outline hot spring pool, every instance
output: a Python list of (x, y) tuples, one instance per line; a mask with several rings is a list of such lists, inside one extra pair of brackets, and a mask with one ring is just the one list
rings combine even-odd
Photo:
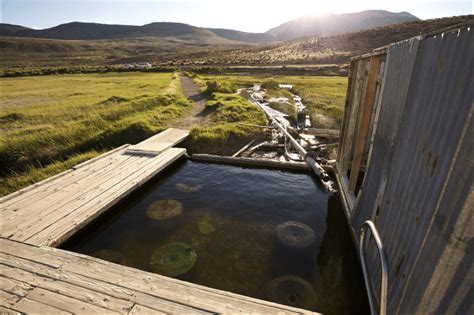
[[(182, 161), (157, 177), (65, 244), (63, 248), (141, 269), (171, 276), (195, 283), (240, 294), (327, 313), (342, 314), (368, 312), (363, 280), (357, 259), (337, 196), (330, 198), (318, 185), (311, 175), (269, 170)], [(280, 224), (280, 235), (275, 232)]]

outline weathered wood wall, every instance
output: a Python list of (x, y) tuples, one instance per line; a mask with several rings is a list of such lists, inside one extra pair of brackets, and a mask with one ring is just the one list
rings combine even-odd
[[(357, 241), (364, 220), (374, 221), (381, 235), (390, 263), (388, 301), (389, 314), (419, 314), (474, 313), (473, 268), (474, 237), (473, 149), (473, 125), (472, 121), (474, 84), (473, 71), (474, 32), (472, 26), (429, 37), (420, 37), (390, 45), (384, 54), (379, 51), (352, 61), (350, 84), (341, 134), (337, 171), (343, 194), (348, 201), (348, 217)], [(375, 246), (370, 246), (367, 259), (375, 292), (378, 292), (381, 274)], [(371, 75), (373, 65), (386, 58), (386, 63), (379, 66), (379, 76)]]

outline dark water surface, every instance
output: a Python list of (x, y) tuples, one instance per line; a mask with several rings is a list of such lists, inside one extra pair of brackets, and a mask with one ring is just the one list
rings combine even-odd
[[(102, 258), (105, 250), (112, 250), (120, 259), (111, 255), (110, 259), (141, 270), (151, 271), (150, 258), (156, 249), (174, 242), (186, 243), (196, 252), (196, 260), (192, 270), (179, 278), (191, 282), (262, 299), (276, 299), (281, 303), (333, 314), (367, 314), (367, 306), (363, 280), (342, 210), (337, 196), (331, 198), (320, 188), (311, 175), (269, 170), (200, 163), (186, 161), (161, 174), (149, 184), (110, 211), (62, 247), (66, 249)], [(314, 252), (310, 253), (312, 260), (311, 269), (288, 267), (275, 252), (275, 226), (288, 221), (302, 222), (313, 229), (317, 242)], [(279, 296), (269, 282), (282, 275), (294, 275), (307, 281), (312, 287), (317, 297), (311, 295), (311, 301), (289, 295)], [(172, 199), (183, 204), (182, 214), (168, 224), (147, 217), (147, 209), (154, 201)]]

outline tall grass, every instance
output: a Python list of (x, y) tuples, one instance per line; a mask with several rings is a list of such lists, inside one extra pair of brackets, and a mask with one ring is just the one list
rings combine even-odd
[[(63, 162), (82, 153), (106, 150), (128, 143), (137, 143), (154, 134), (165, 129), (170, 122), (188, 113), (192, 105), (182, 94), (178, 75), (168, 73), (153, 74), (139, 73), (111, 73), (101, 74), (31, 77), (1, 79), (3, 92), (0, 98), (0, 120), (2, 131), (0, 137), (0, 175), (3, 179), (0, 184), (11, 183), (14, 178), (20, 176), (28, 177), (36, 169)], [(25, 183), (31, 181), (21, 180)]]
[[(246, 87), (251, 86), (256, 83), (264, 83), (263, 87), (269, 87), (269, 96), (274, 97), (288, 97), (283, 90), (275, 88), (279, 84), (289, 84), (293, 85), (293, 92), (299, 95), (303, 98), (303, 102), (309, 111), (313, 126), (324, 128), (332, 128), (339, 129), (342, 120), (347, 83), (347, 78), (343, 77), (313, 76), (273, 76), (275, 77), (262, 76), (214, 75), (198, 75), (196, 81), (202, 85), (209, 81), (217, 81), (226, 82), (237, 87)], [(321, 115), (329, 119), (321, 119)]]
[(246, 143), (252, 139), (264, 137), (261, 129), (257, 129), (246, 126), (245, 124), (266, 124), (266, 119), (264, 113), (240, 95), (234, 94), (216, 92), (211, 95), (211, 99), (207, 102), (206, 107), (213, 112), (210, 114), (211, 126), (197, 127), (192, 129), (187, 142), (187, 147), (190, 153), (197, 153), (201, 152), (228, 155), (233, 153)]
[(24, 172), (17, 174), (12, 174), (9, 176), (0, 178), (0, 196), (2, 196), (27, 186), (64, 171), (80, 163), (95, 157), (101, 153), (95, 150), (91, 150), (91, 151), (84, 153), (71, 156), (65, 161), (58, 161), (42, 168), (39, 168), (31, 166)]

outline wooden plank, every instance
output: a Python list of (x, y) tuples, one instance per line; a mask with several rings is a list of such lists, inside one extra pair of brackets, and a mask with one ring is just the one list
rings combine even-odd
[(233, 154), (232, 157), (237, 157), (251, 146), (256, 140), (257, 139), (254, 139), (250, 141), (250, 142), (245, 145), (240, 149)]
[(334, 138), (339, 138), (340, 131), (336, 129), (331, 129), (311, 128), (306, 128), (305, 133), (312, 135), (323, 137)]
[[(65, 178), (67, 174), (69, 176), (74, 176), (80, 173), (76, 170), (87, 164), (87, 162), (94, 160), (94, 162), (106, 158), (115, 153), (124, 149), (129, 146), (128, 144), (107, 152), (99, 156), (88, 161), (86, 161), (70, 169), (56, 175), (47, 178), (39, 182), (26, 187), (16, 192), (10, 194), (1, 198), (0, 199), (0, 209), (12, 203), (17, 202), (26, 198), (30, 198), (32, 195), (37, 193), (37, 189), (39, 189), (50, 186), (52, 182), (60, 178)], [(73, 172), (75, 174), (69, 174)]]
[(350, 118), (350, 108), (352, 103), (352, 99), (354, 92), (354, 87), (356, 80), (356, 75), (357, 75), (359, 60), (351, 61), (348, 79), (348, 82), (344, 107), (343, 117), (340, 129), (339, 146), (338, 144), (337, 161), (341, 161), (342, 157), (342, 153), (344, 149), (343, 142), (344, 144), (345, 135), (347, 132), (347, 123)]
[(126, 150), (127, 154), (158, 154), (182, 141), (189, 135), (189, 131), (185, 130), (170, 128), (136, 145), (131, 146), (130, 148)]
[(104, 159), (104, 158), (123, 151), (130, 146), (130, 144), (126, 144), (109, 151), (101, 155), (83, 162), (71, 168), (75, 170), (84, 167), (97, 162), (99, 160)]
[(144, 168), (139, 171), (134, 171), (128, 176), (113, 186), (113, 189), (106, 190), (100, 194), (91, 198), (86, 202), (82, 200), (77, 204), (72, 202), (69, 206), (75, 210), (70, 211), (59, 220), (41, 230), (35, 226), (36, 233), (25, 240), (27, 243), (39, 245), (57, 246), (114, 205), (127, 196), (133, 191), (141, 186), (158, 173), (171, 164), (185, 153), (186, 149), (171, 148), (161, 155), (154, 159)]
[[(121, 179), (126, 178), (138, 168), (150, 161), (146, 158), (135, 158), (126, 159), (129, 163), (122, 163), (116, 168), (108, 168), (106, 174), (98, 175), (98, 179), (94, 176), (81, 181), (74, 185), (76, 192), (68, 191), (72, 188), (56, 191), (42, 201), (31, 204), (29, 213), (35, 212), (35, 216), (30, 216), (26, 218), (23, 216), (17, 217), (9, 222), (2, 232), (2, 236), (15, 240), (24, 241), (36, 233), (43, 228), (48, 226), (56, 221), (66, 213), (71, 212), (70, 206), (78, 202), (83, 203), (93, 198), (117, 183), (117, 176)], [(28, 209), (24, 209), (22, 213), (26, 213)], [(89, 187), (84, 189), (80, 187)]]
[(352, 57), (351, 56), (351, 60), (366, 59), (372, 57), (386, 54), (389, 46), (387, 45), (388, 46), (383, 46), (375, 49), (370, 52), (358, 56)]
[(352, 222), (356, 230), (359, 230), (365, 220), (370, 219), (375, 220), (375, 214), (377, 211), (377, 205), (373, 203), (373, 199), (379, 190), (380, 184), (383, 178), (388, 178), (391, 162), (394, 156), (394, 146), (398, 141), (399, 133), (405, 106), (405, 102), (411, 77), (418, 49), (419, 40), (411, 40), (402, 44), (392, 45), (387, 56), (385, 73), (379, 108), (379, 112), (376, 118), (377, 122), (377, 127), (374, 136), (372, 149), (369, 159), (370, 165), (368, 165), (364, 181), (362, 188), (364, 192), (359, 199), (358, 206), (354, 214)]
[(356, 202), (355, 195), (348, 190), (348, 186), (349, 182), (347, 176), (343, 175), (341, 171), (341, 167), (339, 163), (336, 163), (336, 168), (335, 166), (337, 181), (338, 181), (342, 196), (341, 196), (344, 200), (345, 203), (346, 201), (347, 209), (349, 212), (347, 217), (349, 221), (354, 213), (355, 204)]
[(69, 312), (77, 314), (77, 313), (96, 314), (117, 314), (119, 313), (87, 303), (74, 298), (69, 297), (59, 294), (40, 288), (34, 288), (28, 295), (28, 299), (38, 302)]
[[(79, 169), (69, 174), (31, 192), (31, 194), (26, 194), (12, 200), (10, 204), (2, 205), (1, 214), (6, 218), (2, 223), (2, 235), (5, 236), (10, 225), (16, 226), (14, 219), (24, 223), (24, 218), (31, 218), (31, 211), (27, 208), (37, 206), (33, 209), (36, 212), (45, 208), (51, 210), (51, 203), (44, 204), (56, 194), (61, 192), (67, 189), (71, 186), (76, 187), (81, 183), (90, 183), (94, 177), (99, 177), (111, 172), (118, 166), (126, 162), (130, 157), (124, 156), (120, 154), (115, 155), (109, 156), (102, 160), (98, 161), (93, 165)], [(43, 208), (38, 207), (43, 203)]]
[[(99, 160), (104, 158), (119, 151), (125, 151), (125, 149), (131, 145), (126, 143), (125, 145), (118, 147), (99, 156), (79, 164), (69, 170), (51, 177), (6, 196), (0, 198), (0, 205), (1, 205), (14, 198), (24, 194), (36, 188), (41, 187), (50, 182), (58, 178), (66, 175), (89, 164), (93, 164)], [(132, 147), (136, 150), (141, 150), (139, 149), (156, 151), (153, 146), (157, 145), (161, 142), (165, 142), (172, 146), (180, 142), (186, 138), (190, 131), (170, 128)], [(160, 150), (163, 151), (165, 147)]]
[(153, 274), (138, 274), (137, 272), (120, 267), (120, 271), (112, 269), (119, 267), (107, 265), (104, 267), (99, 264), (88, 261), (86, 266), (70, 265), (66, 265), (65, 269), (72, 273), (79, 273), (85, 276), (119, 285), (124, 282), (131, 286), (136, 290), (144, 293), (148, 292), (161, 298), (175, 301), (182, 304), (213, 312), (224, 313), (241, 311), (246, 312), (261, 312), (263, 313), (274, 312), (276, 306), (267, 306), (266, 303), (250, 303), (241, 296), (232, 296), (208, 290), (202, 290), (200, 286), (195, 285), (191, 283), (180, 283), (172, 281), (168, 278)]
[(344, 175), (347, 175), (348, 166), (353, 155), (354, 139), (354, 135), (357, 128), (359, 117), (359, 108), (361, 105), (362, 99), (365, 94), (367, 81), (366, 78), (366, 70), (368, 63), (366, 60), (359, 60), (358, 67), (354, 84), (353, 94), (351, 98), (350, 110), (348, 113), (348, 118), (344, 130), (344, 138), (342, 141), (341, 156), (338, 161), (341, 165), (341, 170)]
[(0, 288), (4, 291), (18, 296), (23, 297), (28, 294), (28, 292), (32, 290), (34, 288), (27, 283), (7, 278), (0, 276)]
[[(0, 254), (0, 269), (3, 275), (7, 277), (20, 277), (29, 281), (36, 286), (51, 285), (43, 279), (49, 279), (54, 282), (56, 290), (62, 290), (58, 286), (64, 284), (77, 287), (78, 294), (75, 298), (82, 296), (81, 291), (88, 290), (94, 292), (89, 295), (86, 292), (84, 296), (91, 303), (95, 303), (103, 295), (111, 296), (116, 299), (127, 301), (133, 305), (135, 302), (151, 308), (157, 308), (169, 313), (207, 313), (197, 309), (171, 301), (165, 300), (159, 297), (137, 291), (133, 289), (133, 282), (122, 285), (116, 285), (108, 282), (95, 279), (76, 273), (71, 273), (64, 270), (55, 269), (30, 261), (3, 254)], [(108, 300), (103, 300), (108, 303), (107, 307), (111, 307), (115, 308), (119, 305), (110, 304)], [(66, 295), (63, 290), (57, 292)], [(127, 309), (119, 312), (128, 312), (128, 305)], [(32, 273), (35, 278), (30, 278)], [(100, 306), (105, 307), (105, 305)]]
[(31, 300), (27, 298), (23, 298), (17, 303), (13, 306), (14, 309), (27, 314), (42, 314), (40, 313), (47, 314), (73, 314), (71, 313), (54, 307), (35, 301)]
[[(311, 172), (311, 167), (307, 163), (303, 162), (284, 162), (276, 160), (270, 159), (266, 159), (243, 157), (235, 157), (215, 155), (205, 154), (193, 154), (188, 158), (192, 161), (232, 165), (243, 166), (250, 166), (262, 168), (267, 168), (271, 169), (300, 171), (307, 172)], [(325, 168), (325, 170), (329, 171), (329, 168)]]
[(353, 156), (351, 171), (351, 175), (349, 181), (349, 191), (354, 192), (357, 184), (364, 146), (368, 136), (367, 134), (369, 127), (371, 114), (374, 101), (374, 94), (377, 86), (376, 80), (379, 69), (380, 61), (380, 56), (373, 56), (371, 59), (366, 92), (365, 93), (364, 101), (360, 123)]
[[(6, 278), (17, 279), (36, 287), (40, 287), (59, 294), (73, 298), (110, 310), (118, 312), (128, 312), (132, 307), (134, 303), (128, 300), (128, 296), (119, 298), (94, 290), (97, 284), (88, 284), (92, 289), (82, 287), (58, 280), (50, 277), (55, 274), (52, 272), (48, 274), (48, 277), (42, 275), (17, 268), (4, 265), (0, 265), (0, 274)], [(5, 256), (6, 259), (10, 259), (11, 261), (18, 260), (18, 258), (11, 256)]]
[(60, 255), (77, 256), (75, 261), (64, 266), (63, 270), (71, 273), (80, 274), (84, 276), (118, 285), (123, 285), (132, 286), (135, 290), (152, 294), (165, 299), (173, 300), (179, 303), (215, 312), (233, 312), (237, 311), (260, 312), (276, 312), (275, 308), (281, 311), (310, 313), (310, 312), (299, 309), (260, 300), (198, 285), (166, 277), (152, 273), (141, 271), (125, 266), (114, 264), (91, 257), (61, 250), (49, 247), (42, 247), (46, 250)]
[[(21, 279), (25, 282), (33, 281), (32, 285), (37, 286), (48, 285), (52, 286), (51, 281), (59, 281), (90, 290), (101, 292), (122, 299), (127, 299), (137, 304), (167, 312), (200, 312), (205, 309), (216, 312), (217, 310), (259, 312), (283, 312), (300, 313), (306, 311), (238, 295), (153, 274), (128, 267), (114, 264), (88, 256), (48, 247), (37, 247), (6, 240), (8, 242), (28, 247), (31, 249), (30, 257), (35, 257), (38, 253), (45, 252), (68, 262), (59, 269), (29, 260), (12, 256), (7, 254), (0, 254), (0, 264), (7, 266), (0, 268), (2, 276)], [(64, 291), (56, 291), (56, 292), (64, 295)], [(69, 295), (74, 293), (70, 288)], [(45, 278), (53, 279), (48, 282)], [(76, 298), (83, 295), (79, 293)], [(205, 305), (211, 306), (209, 310)]]
[(16, 303), (21, 297), (15, 294), (10, 293), (0, 289), (0, 306), (6, 307), (10, 307)]
[(36, 250), (29, 245), (18, 242), (0, 238), (0, 252), (29, 260), (34, 261), (53, 268), (59, 268), (63, 264), (68, 261), (68, 259), (60, 256), (54, 255), (46, 251)]
[(20, 315), (21, 313), (17, 311), (3, 307), (4, 306), (0, 306), (0, 314), (5, 315)]
[[(119, 170), (127, 166), (128, 162), (137, 158), (117, 154), (113, 160), (112, 158), (97, 163), (97, 165), (92, 166), (83, 171), (79, 171), (76, 177), (69, 176), (68, 178), (58, 179), (54, 186), (43, 189), (31, 198), (25, 198), (24, 200), (3, 208), (2, 213), (5, 217), (2, 233), (3, 237), (9, 237), (8, 234), (11, 228), (17, 229), (18, 224), (26, 225), (29, 217), (35, 219), (35, 216), (31, 216), (32, 210), (42, 218), (44, 218), (44, 211), (50, 213), (75, 196), (83, 192), (82, 186), (90, 189), (114, 175)], [(70, 193), (75, 192), (75, 194)]]
[(137, 304), (136, 303), (128, 314), (134, 314), (132, 315), (139, 314), (168, 314), (154, 309), (141, 305)]
[(369, 133), (370, 137), (370, 143), (373, 145), (370, 145), (368, 153), (366, 169), (370, 168), (370, 163), (372, 159), (373, 149), (375, 145), (375, 141), (380, 117), (381, 107), (385, 85), (388, 56), (386, 56), (385, 59), (381, 59), (380, 68), (382, 69), (379, 73), (381, 77), (377, 82), (379, 85), (379, 94), (375, 101), (376, 106), (375, 107), (375, 113), (371, 124), (372, 128), (371, 132)]

